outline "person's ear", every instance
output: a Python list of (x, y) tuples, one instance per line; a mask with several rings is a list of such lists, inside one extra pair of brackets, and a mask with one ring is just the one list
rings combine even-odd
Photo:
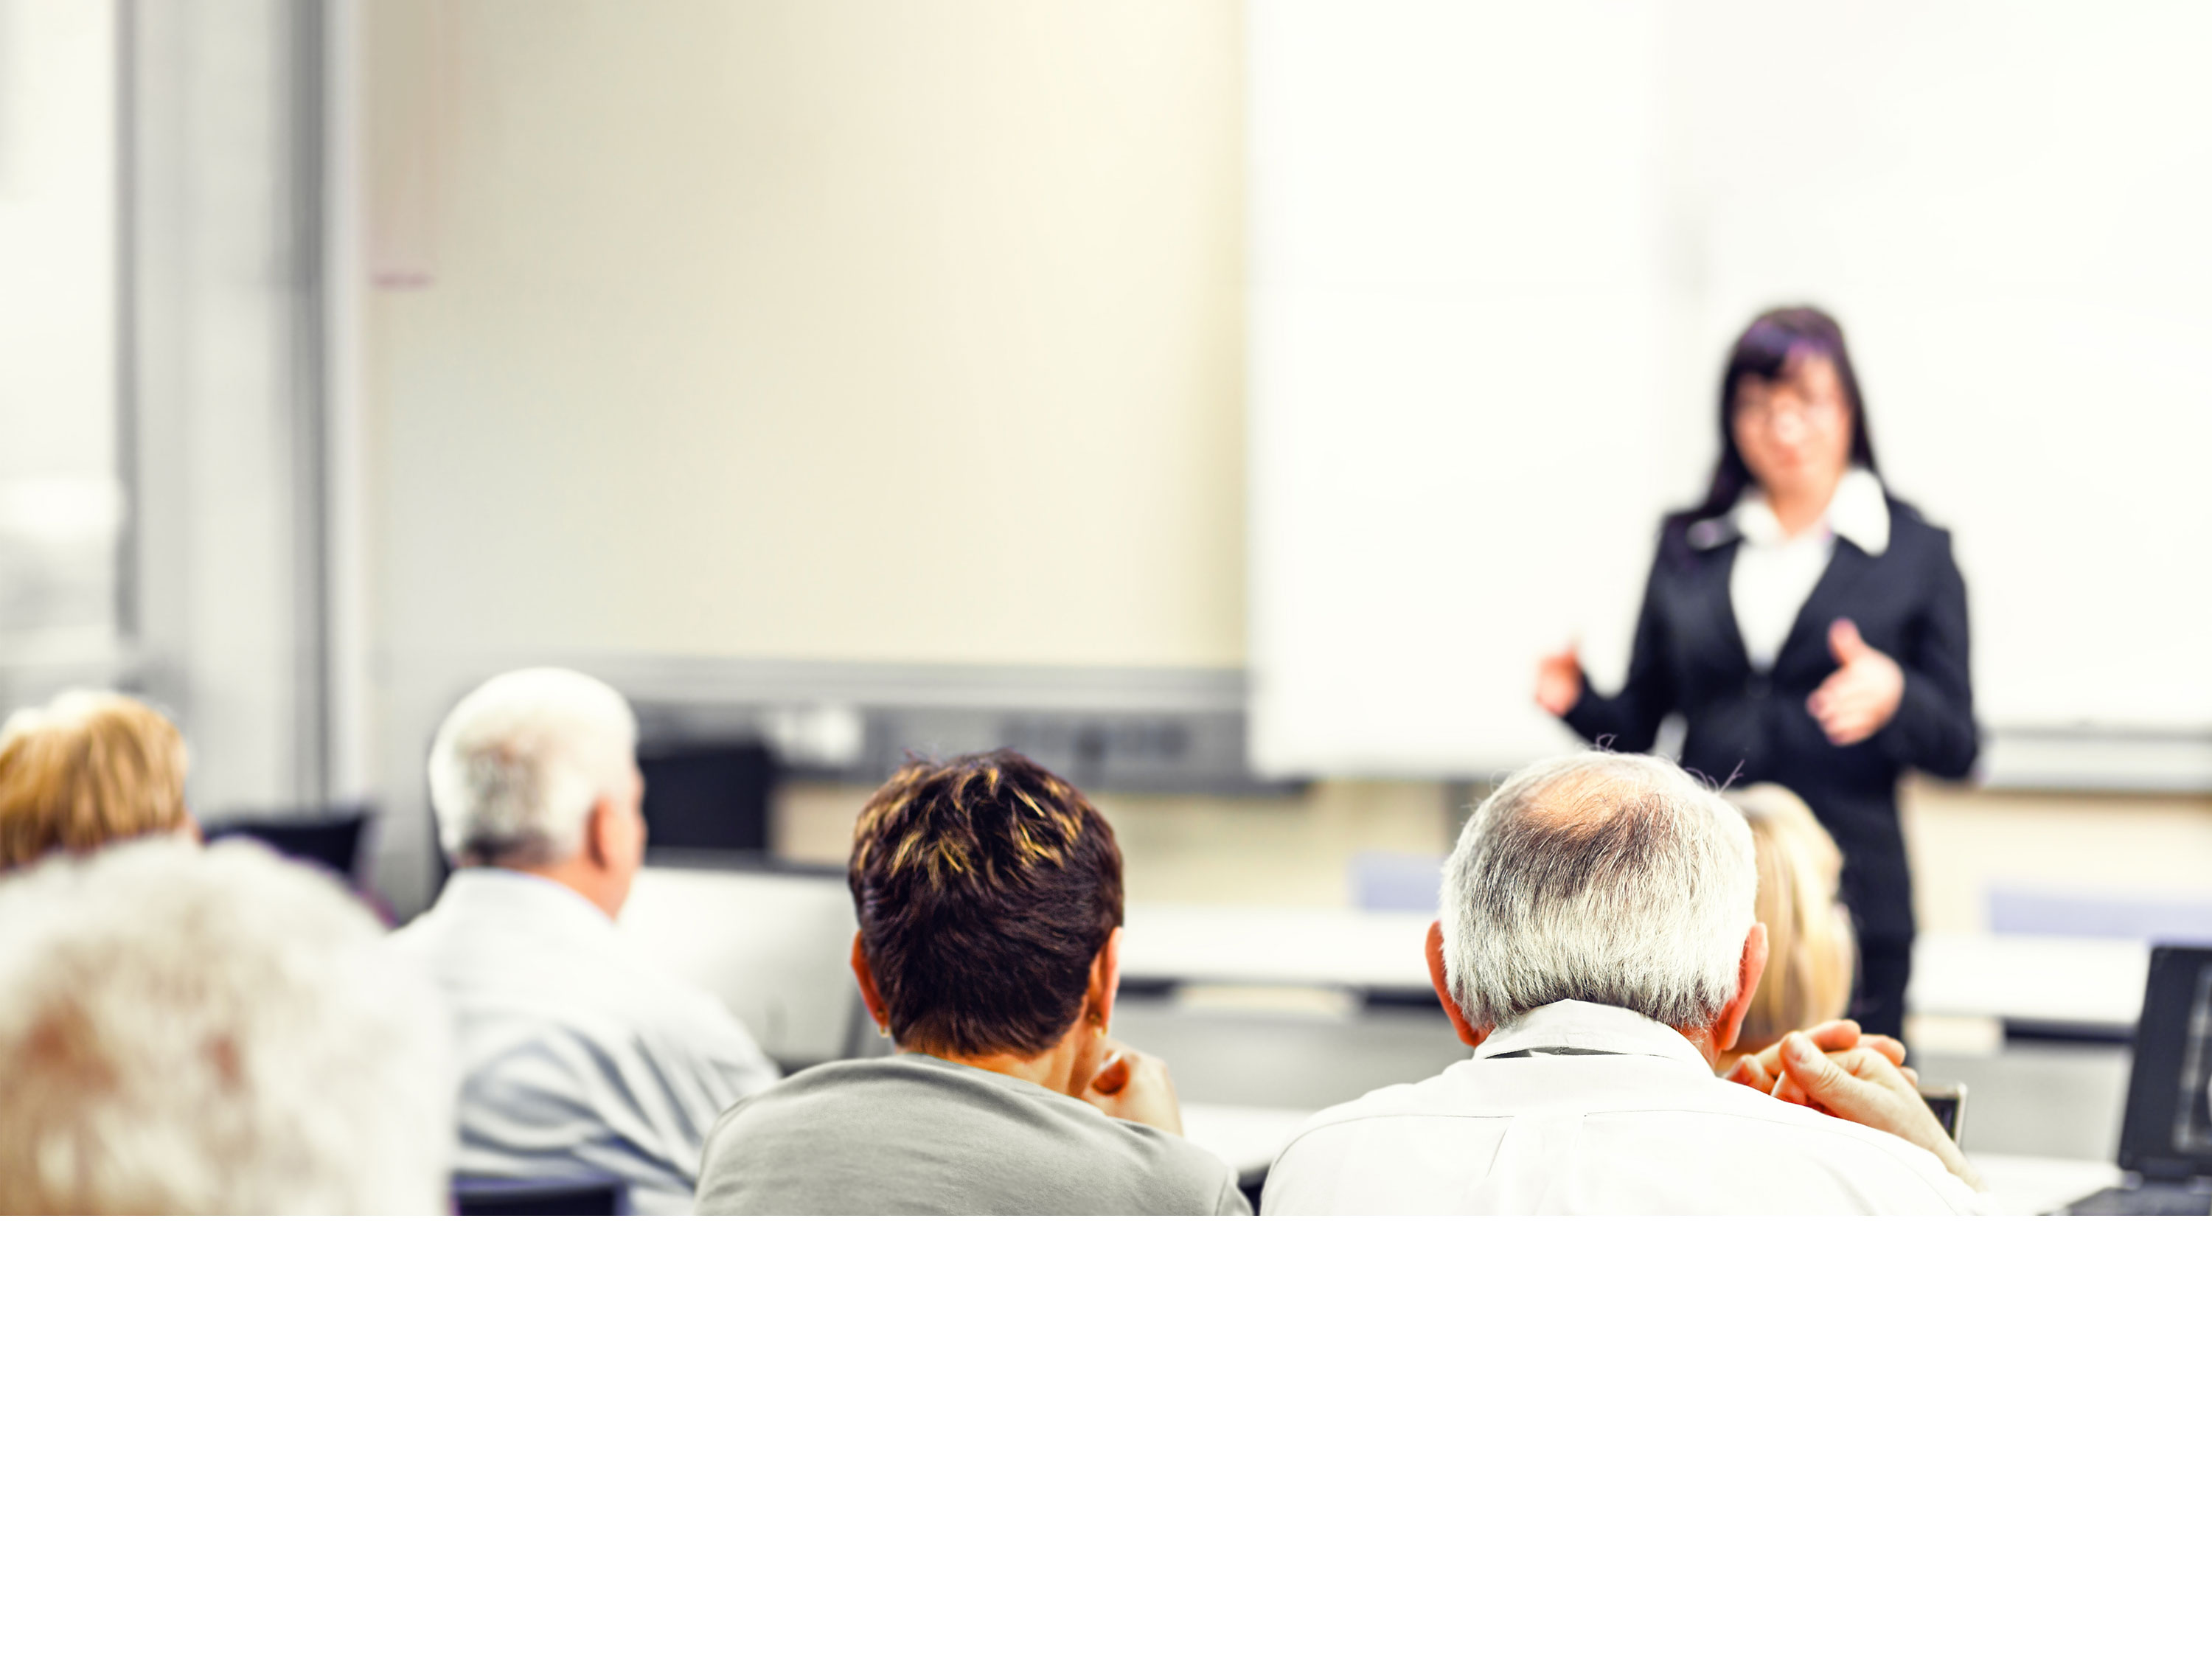
[(612, 819), (617, 805), (611, 797), (602, 796), (594, 799), (586, 817), (581, 850), (588, 863), (599, 870), (611, 869), (614, 865), (612, 836), (616, 829)]
[(1091, 964), (1084, 1017), (1103, 1030), (1110, 1028), (1119, 984), (1123, 928), (1116, 925)]
[(1469, 1048), (1478, 1047), (1490, 1034), (1490, 1028), (1474, 1027), (1451, 995), (1445, 963), (1441, 921), (1431, 921), (1425, 938), (1425, 954), (1432, 988), (1457, 1036)]
[(1716, 1054), (1733, 1051), (1767, 964), (1770, 946), (1765, 923), (1755, 921), (1745, 941), (1739, 969), (1739, 985), (1735, 995), (1716, 1022), (1711, 1032)]
[(862, 935), (856, 930), (852, 946), (850, 957), (851, 966), (865, 1006), (872, 1021), (883, 1031), (888, 1032), (889, 1020), (886, 1006), (878, 989), (866, 952)]
[(643, 775), (633, 763), (631, 772), (632, 789), (618, 803), (625, 837), (635, 844), (630, 850), (635, 861), (641, 866), (650, 837), (649, 826), (643, 810), (647, 787)]

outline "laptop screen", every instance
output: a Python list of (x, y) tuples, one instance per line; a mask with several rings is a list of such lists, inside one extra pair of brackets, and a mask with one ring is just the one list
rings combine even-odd
[(2154, 1179), (2212, 1175), (2212, 948), (2162, 945), (2154, 949), (2136, 1038), (2119, 1156), (2121, 1165)]

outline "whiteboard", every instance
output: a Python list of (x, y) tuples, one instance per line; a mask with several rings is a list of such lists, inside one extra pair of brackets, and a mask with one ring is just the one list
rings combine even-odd
[(1539, 8), (1414, 1), (1256, 0), (1249, 15), (1249, 605), (1255, 766), (1268, 774), (1480, 775), (1572, 741), (1529, 702), (1535, 659), (1574, 636), (1601, 685), (1618, 684), (1660, 514), (1698, 499), (1717, 450), (1715, 394), (1728, 343), (1757, 310), (1808, 300), (1834, 312), (1850, 339), (1890, 488), (1953, 531), (1972, 605), (1978, 713), (1990, 728), (2186, 731), (2212, 727), (2212, 528), (2197, 482), (2212, 447), (2212, 9), (2132, 0), (2097, 7), (1926, 0), (1848, 8), (1705, 0), (1568, 0)]

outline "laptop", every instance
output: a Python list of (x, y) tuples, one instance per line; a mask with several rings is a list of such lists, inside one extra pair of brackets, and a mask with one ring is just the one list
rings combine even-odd
[(2126, 1184), (2094, 1194), (2067, 1207), (2065, 1213), (2081, 1215), (2212, 1215), (2212, 947), (2160, 945), (2153, 950), (2142, 1014), (2138, 1022), (2118, 1160)]

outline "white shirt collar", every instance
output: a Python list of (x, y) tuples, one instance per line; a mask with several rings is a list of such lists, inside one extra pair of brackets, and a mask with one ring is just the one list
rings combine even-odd
[(1484, 1060), (1533, 1049), (1562, 1048), (1674, 1060), (1686, 1062), (1709, 1077), (1712, 1070), (1704, 1056), (1681, 1033), (1630, 1010), (1567, 999), (1534, 1010), (1494, 1030), (1474, 1052), (1474, 1059)]
[(470, 866), (452, 871), (434, 908), (520, 908), (548, 918), (561, 917), (567, 925), (595, 933), (611, 933), (616, 924), (592, 901), (562, 884), (531, 872), (488, 866)]
[[(1848, 540), (1870, 556), (1884, 554), (1890, 542), (1891, 521), (1881, 481), (1863, 467), (1852, 467), (1839, 482), (1823, 519), (1827, 532)], [(1759, 547), (1780, 545), (1790, 540), (1761, 491), (1754, 486), (1747, 489), (1726, 519), (1747, 543)], [(1704, 544), (1717, 544), (1717, 536)]]

